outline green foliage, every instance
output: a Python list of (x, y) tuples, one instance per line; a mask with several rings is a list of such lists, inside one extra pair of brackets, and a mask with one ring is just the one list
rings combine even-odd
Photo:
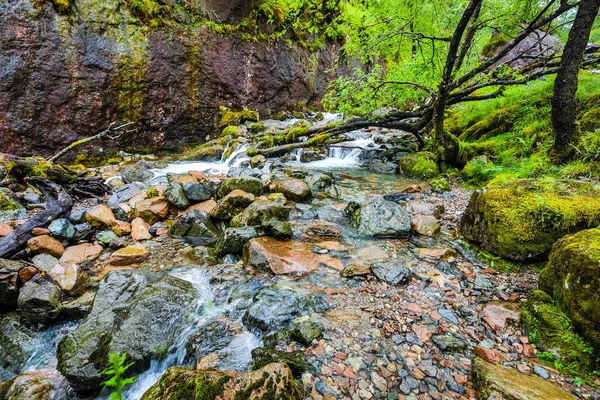
[(486, 57), (490, 57), (503, 45), (508, 42), (509, 38), (506, 34), (497, 34), (492, 37), (483, 47), (481, 51), (482, 55)]
[(123, 354), (111, 353), (109, 356), (109, 362), (110, 366), (101, 372), (101, 374), (110, 376), (110, 378), (102, 384), (104, 388), (112, 388), (113, 390), (110, 396), (110, 400), (123, 400), (123, 390), (126, 386), (135, 382), (136, 378), (134, 377), (125, 377), (126, 372), (134, 363), (125, 364), (125, 362), (127, 355)]

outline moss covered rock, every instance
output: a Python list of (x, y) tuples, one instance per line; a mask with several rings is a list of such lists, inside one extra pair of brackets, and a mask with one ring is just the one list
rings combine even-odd
[(518, 180), (505, 185), (474, 192), (460, 222), (460, 231), (467, 240), (478, 243), (486, 250), (500, 256), (515, 260), (537, 259), (545, 257), (550, 251), (554, 243), (563, 236), (600, 225), (600, 185), (591, 182), (543, 180)]
[(0, 188), (0, 222), (16, 219), (24, 217), (26, 213), (26, 209), (21, 205), (18, 199), (12, 191), (6, 188)]
[(158, 382), (154, 385), (142, 396), (142, 400), (160, 400), (175, 399), (198, 400), (210, 400), (218, 398), (224, 400), (274, 399), (289, 400), (301, 400), (302, 396), (293, 378), (290, 368), (282, 363), (271, 363), (256, 371), (237, 373), (233, 372), (226, 374), (222, 372), (213, 370), (193, 370), (177, 367), (171, 367), (166, 371)]
[(230, 193), (236, 189), (241, 190), (245, 192), (250, 193), (256, 196), (261, 196), (264, 192), (264, 186), (261, 180), (256, 178), (250, 177), (239, 177), (237, 178), (231, 178), (224, 182), (220, 187), (218, 191), (218, 198), (223, 198)]
[(218, 139), (214, 139), (199, 146), (189, 150), (186, 159), (188, 160), (215, 161), (220, 160), (225, 150), (225, 145), (221, 143)]
[(595, 348), (596, 352), (600, 352), (600, 291), (600, 228), (581, 231), (563, 238), (554, 245), (547, 265), (540, 275), (539, 287), (554, 298), (571, 318), (576, 328)]
[(434, 153), (423, 151), (422, 152), (418, 152), (402, 157), (399, 162), (400, 171), (407, 177), (421, 179), (431, 179), (439, 176), (438, 159)]

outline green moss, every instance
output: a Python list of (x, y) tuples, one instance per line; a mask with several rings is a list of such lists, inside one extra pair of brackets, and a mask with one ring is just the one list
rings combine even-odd
[(441, 193), (445, 192), (450, 191), (450, 185), (447, 179), (441, 178), (435, 178), (428, 181), (430, 187), (433, 192)]
[(243, 136), (243, 128), (239, 126), (231, 125), (224, 128), (220, 136), (221, 138), (225, 137), (230, 138), (238, 138)]
[(600, 107), (594, 107), (583, 114), (579, 119), (579, 125), (581, 132), (593, 132), (600, 128)]
[(245, 109), (239, 112), (233, 111), (224, 107), (221, 107), (221, 118), (219, 123), (219, 127), (222, 128), (231, 125), (238, 126), (244, 122), (248, 121), (253, 122), (257, 122), (259, 119), (259, 113), (256, 111)]
[(250, 127), (250, 132), (253, 133), (258, 133), (263, 131), (266, 129), (263, 123), (258, 122), (254, 122)]
[(258, 111), (246, 109), (243, 109), (241, 113), (242, 120), (245, 122), (247, 121), (254, 122), (258, 122), (260, 118)]
[(480, 121), (476, 123), (463, 132), (459, 137), (460, 140), (465, 141), (477, 140), (477, 139), (496, 136), (507, 131), (512, 127), (514, 111), (512, 107), (505, 108), (493, 111)]
[(488, 57), (492, 56), (501, 46), (508, 42), (509, 38), (507, 35), (499, 34), (492, 37), (483, 47), (481, 52), (483, 56)]
[(153, 187), (147, 191), (146, 194), (148, 198), (152, 198), (160, 196), (160, 194), (156, 188), (154, 187)]
[(220, 160), (225, 150), (225, 145), (221, 144), (218, 140), (213, 140), (208, 142), (194, 148), (186, 150), (186, 160), (198, 160), (215, 161)]
[(438, 177), (440, 173), (438, 167), (438, 161), (437, 156), (433, 153), (425, 151), (422, 151), (402, 157), (399, 162), (399, 166), (403, 174), (408, 177), (420, 179), (430, 179)]
[(526, 303), (522, 308), (522, 316), (521, 321), (528, 331), (531, 338), (541, 342), (538, 346), (552, 350), (557, 356), (563, 366), (562, 371), (578, 375), (586, 375), (592, 372), (596, 365), (592, 348), (575, 331), (570, 319), (550, 297), (542, 291), (536, 290), (529, 295)]

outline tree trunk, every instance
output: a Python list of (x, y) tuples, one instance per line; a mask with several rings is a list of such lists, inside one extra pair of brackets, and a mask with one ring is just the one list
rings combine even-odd
[(551, 101), (552, 109), (552, 122), (554, 137), (553, 152), (557, 159), (563, 160), (569, 156), (569, 146), (577, 133), (576, 112), (576, 102), (575, 97), (578, 87), (578, 73), (589, 38), (592, 27), (600, 7), (600, 0), (581, 0), (572, 28), (569, 33), (568, 39), (562, 55), (560, 66), (556, 77), (553, 96)]

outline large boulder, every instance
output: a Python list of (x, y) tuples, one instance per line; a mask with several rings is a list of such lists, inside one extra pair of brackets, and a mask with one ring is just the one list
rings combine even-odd
[(294, 201), (302, 201), (307, 199), (311, 197), (312, 193), (310, 188), (308, 184), (301, 180), (293, 178), (288, 178), (276, 182), (274, 186), (274, 191), (280, 193), (284, 194), (287, 199)]
[[(100, 390), (100, 383), (106, 378), (99, 373), (107, 367), (109, 353), (127, 353), (129, 362), (135, 362), (132, 368), (133, 373), (142, 371), (150, 365), (150, 361), (161, 356), (173, 343), (186, 326), (186, 317), (194, 310), (197, 293), (191, 283), (169, 275), (146, 275), (132, 271), (110, 272), (100, 283), (91, 311), (83, 323), (61, 340), (57, 349), (58, 368), (76, 390), (82, 393), (94, 393)], [(169, 320), (168, 329), (164, 325)]]
[(358, 231), (361, 235), (377, 237), (395, 237), (400, 238), (409, 237), (411, 230), (411, 219), (408, 213), (398, 204), (394, 202), (381, 199), (377, 199), (361, 207), (357, 207), (350, 212), (351, 223)]
[(540, 274), (539, 287), (554, 298), (571, 318), (575, 326), (596, 350), (600, 354), (600, 303), (600, 228), (584, 230), (572, 235), (564, 237), (555, 243), (550, 254), (548, 264)]
[(423, 151), (407, 155), (401, 158), (399, 162), (399, 170), (405, 177), (420, 179), (430, 179), (438, 177), (440, 174), (438, 166), (438, 158), (434, 153)]
[(235, 178), (231, 178), (224, 182), (220, 187), (218, 191), (218, 198), (222, 198), (234, 190), (238, 189), (246, 192), (251, 193), (256, 196), (261, 196), (264, 192), (264, 186), (263, 182), (259, 179), (251, 177), (239, 177)]
[(25, 318), (36, 323), (48, 323), (58, 318), (60, 311), (60, 304), (62, 297), (62, 292), (60, 288), (48, 275), (44, 276), (36, 275), (25, 283), (20, 291), (18, 301), (18, 306)]
[(269, 220), (273, 219), (284, 220), (289, 216), (289, 210), (282, 205), (274, 201), (264, 200), (256, 200), (251, 204), (242, 212), (234, 217), (230, 223), (232, 227), (255, 226), (265, 226)]
[(24, 399), (31, 400), (57, 400), (67, 398), (69, 391), (69, 385), (66, 379), (55, 369), (41, 369), (43, 370), (30, 371), (26, 372), (0, 384), (0, 400)]
[(549, 400), (574, 400), (578, 398), (562, 390), (556, 385), (535, 375), (524, 375), (515, 368), (506, 367), (492, 364), (476, 356), (473, 362), (473, 366), (472, 370), (473, 380), (479, 392), (479, 398), (483, 400), (509, 399), (520, 400), (540, 399)]
[(15, 309), (17, 306), (17, 302), (19, 294), (20, 283), (19, 278), (19, 270), (27, 265), (18, 261), (13, 261), (4, 259), (0, 259), (0, 310), (5, 311), (9, 311)]
[(255, 399), (276, 399), (301, 400), (302, 396), (292, 375), (292, 370), (284, 363), (271, 363), (258, 370), (249, 372), (234, 372), (226, 373), (214, 370), (194, 370), (177, 367), (171, 367), (163, 375), (159, 381), (145, 392), (141, 400), (203, 399), (214, 399), (218, 398), (224, 400)]
[(254, 298), (254, 303), (246, 312), (243, 318), (243, 322), (248, 328), (265, 333), (280, 328), (284, 327), (297, 318), (302, 316), (309, 315), (315, 312), (323, 312), (328, 308), (328, 304), (325, 298), (322, 294), (313, 294), (306, 289), (299, 286), (282, 283), (262, 288)]
[(211, 245), (217, 242), (219, 235), (219, 231), (210, 218), (209, 214), (203, 211), (195, 209), (192, 209), (181, 215), (175, 223), (171, 226), (170, 233), (175, 236), (183, 237), (184, 238), (196, 246)]
[(538, 259), (547, 256), (555, 242), (565, 235), (600, 225), (600, 184), (589, 182), (568, 180), (564, 181), (519, 180), (500, 187), (486, 189), (474, 192), (460, 223), (460, 231), (467, 240), (477, 243), (486, 250), (500, 256), (516, 260)]

